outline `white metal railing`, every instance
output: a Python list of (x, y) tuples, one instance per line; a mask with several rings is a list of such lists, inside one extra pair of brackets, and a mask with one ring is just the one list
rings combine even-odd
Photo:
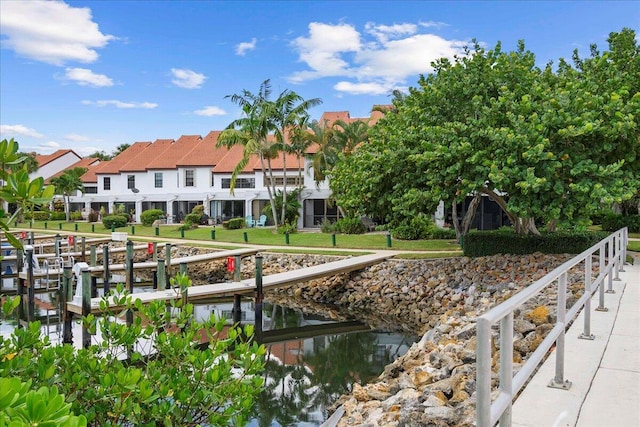
[[(599, 289), (599, 304), (596, 310), (606, 311), (604, 304), (604, 281), (607, 277), (607, 292), (613, 293), (612, 280), (619, 280), (618, 273), (623, 270), (628, 240), (628, 229), (624, 228), (615, 232), (595, 245), (573, 258), (567, 261), (508, 300), (503, 302), (478, 318), (477, 323), (476, 374), (476, 426), (481, 427), (494, 426), (498, 421), (502, 427), (511, 425), (511, 413), (513, 399), (531, 376), (551, 348), (555, 343), (555, 375), (548, 386), (568, 390), (572, 383), (564, 378), (564, 362), (565, 330), (568, 324), (584, 305), (584, 329), (579, 338), (593, 340), (594, 336), (590, 333), (591, 299), (594, 292)], [(514, 311), (542, 290), (556, 282), (558, 283), (556, 323), (515, 376), (513, 374), (513, 343)], [(566, 305), (567, 278), (569, 270), (584, 262), (585, 282), (585, 292), (568, 311)], [(500, 327), (499, 364), (499, 381), (497, 397), (492, 401), (491, 379), (492, 375), (492, 326), (499, 322)], [(592, 281), (592, 259), (597, 252), (599, 256), (599, 275)]]

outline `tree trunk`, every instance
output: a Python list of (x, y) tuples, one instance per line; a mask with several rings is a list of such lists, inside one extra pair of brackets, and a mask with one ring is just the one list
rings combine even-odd
[(452, 202), (452, 221), (454, 228), (456, 232), (456, 239), (460, 244), (461, 237), (462, 235), (460, 225), (458, 221), (457, 208), (457, 201)]
[(283, 156), (283, 190), (282, 197), (281, 218), (280, 223), (285, 224), (286, 213), (287, 195), (287, 178), (286, 157), (286, 153), (284, 150), (282, 154)]
[(550, 220), (547, 225), (547, 231), (552, 232), (556, 232), (557, 230), (557, 221), (554, 217), (554, 219)]
[(461, 233), (462, 235), (466, 235), (469, 231), (482, 197), (481, 193), (476, 193), (469, 205), (462, 222)]
[(267, 158), (267, 167), (269, 175), (270, 181), (270, 185), (267, 186), (269, 194), (272, 213), (276, 232), (278, 228), (278, 221), (277, 210), (275, 204), (275, 198), (276, 190), (275, 181), (273, 176), (273, 172), (271, 166), (271, 162), (269, 158)]

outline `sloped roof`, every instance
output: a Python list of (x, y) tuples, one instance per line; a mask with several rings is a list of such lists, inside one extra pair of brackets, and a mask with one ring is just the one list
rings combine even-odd
[(120, 167), (120, 172), (143, 172), (147, 170), (148, 165), (156, 159), (163, 156), (165, 151), (169, 149), (171, 145), (175, 142), (173, 139), (157, 139), (130, 159), (128, 162)]
[(146, 169), (175, 169), (180, 160), (188, 153), (196, 147), (196, 146), (203, 138), (199, 135), (183, 135), (163, 152), (162, 155), (153, 159), (146, 165)]
[(153, 143), (150, 142), (136, 142), (111, 160), (106, 162), (101, 162), (97, 167), (95, 174), (118, 174), (122, 166), (126, 164), (138, 155), (143, 150)]
[(69, 153), (71, 153), (79, 159), (82, 158), (71, 149), (60, 149), (51, 154), (45, 155), (37, 154), (35, 158), (39, 166), (42, 167), (51, 162)]
[[(61, 171), (46, 179), (44, 183), (50, 183), (50, 180), (59, 176), (63, 174), (67, 170), (71, 170), (78, 167), (82, 168), (86, 168), (89, 170), (81, 177), (82, 182), (86, 182), (83, 178), (88, 172), (90, 170), (96, 166), (101, 162), (99, 158), (87, 157), (86, 158), (82, 158), (77, 162), (65, 169)], [(86, 181), (87, 182), (91, 181)]]
[(201, 166), (214, 166), (230, 151), (225, 147), (217, 147), (216, 145), (221, 131), (212, 131), (203, 138), (197, 142), (193, 149), (186, 154), (177, 162), (176, 166), (180, 167)]
[[(298, 159), (295, 155), (291, 154), (286, 154), (286, 166), (287, 170), (298, 170)], [(272, 170), (284, 170), (284, 163), (283, 158), (285, 156), (281, 155), (275, 159), (271, 159), (271, 166)], [(257, 160), (253, 164), (253, 170), (261, 170), (261, 165), (259, 159), (255, 159)], [(304, 168), (304, 159), (300, 159), (303, 164)]]
[[(232, 173), (236, 166), (243, 157), (243, 146), (237, 145), (229, 149), (226, 155), (225, 154), (211, 170), (215, 173)], [(252, 155), (249, 161), (243, 170), (243, 172), (254, 172), (254, 165), (257, 161), (259, 169), (259, 159), (256, 155)]]

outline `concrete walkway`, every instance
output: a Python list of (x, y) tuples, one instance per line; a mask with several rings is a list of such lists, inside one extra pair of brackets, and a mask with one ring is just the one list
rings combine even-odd
[(620, 281), (613, 281), (614, 294), (605, 294), (606, 312), (593, 310), (598, 306), (598, 293), (592, 300), (591, 333), (595, 335), (595, 340), (577, 339), (583, 331), (584, 313), (578, 316), (566, 334), (565, 379), (573, 383), (568, 391), (546, 387), (555, 374), (555, 354), (549, 357), (515, 402), (513, 408), (512, 425), (533, 427), (546, 426), (640, 427), (640, 258), (636, 257), (634, 265), (625, 265), (625, 272), (620, 273)]

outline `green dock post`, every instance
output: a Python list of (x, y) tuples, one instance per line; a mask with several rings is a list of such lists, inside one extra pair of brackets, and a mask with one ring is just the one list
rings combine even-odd
[(77, 252), (77, 240), (76, 236), (73, 236), (73, 235), (69, 237), (71, 238), (73, 242), (72, 247), (73, 252)]
[(244, 241), (246, 244), (248, 241), (248, 234), (246, 231), (243, 233)]
[(158, 260), (157, 247), (157, 243), (155, 242), (152, 243), (153, 247), (153, 251), (152, 260), (155, 262), (159, 261)]
[(180, 229), (181, 238), (184, 238), (184, 233), (185, 233), (183, 228)]
[(166, 276), (165, 261), (161, 259), (158, 259), (156, 274), (157, 278), (157, 285), (158, 289), (168, 289), (170, 285), (168, 281), (166, 280)]
[(171, 273), (171, 250), (172, 244), (170, 243), (166, 243), (165, 246), (165, 259), (167, 275), (168, 276), (170, 277)]
[(81, 238), (81, 249), (82, 253), (81, 258), (82, 262), (86, 262), (86, 238), (87, 237), (83, 236)]
[(48, 224), (46, 220), (44, 223), (44, 226), (45, 230), (48, 229)]
[(387, 233), (386, 238), (386, 246), (390, 248), (392, 245), (391, 234), (389, 233)]
[(90, 246), (90, 265), (91, 267), (95, 267), (97, 264), (97, 259), (96, 246), (97, 245), (93, 244), (91, 245)]
[(234, 267), (233, 278), (234, 282), (240, 282), (241, 278), (241, 270), (242, 266), (241, 263), (242, 261), (241, 256), (238, 255), (233, 258), (235, 258), (234, 263)]
[(95, 233), (95, 224), (93, 224), (92, 223), (91, 228), (92, 233)]
[(213, 229), (211, 231), (211, 239), (214, 240), (216, 239), (216, 231), (217, 230)]
[(334, 232), (332, 235), (332, 246), (334, 246), (335, 248), (336, 244), (336, 236)]
[(74, 229), (77, 233), (78, 229), (78, 224), (76, 223), (74, 223)]
[(133, 224), (131, 227), (131, 234), (134, 235), (135, 235), (135, 227)]
[(67, 309), (67, 303), (73, 299), (72, 272), (72, 266), (63, 266), (63, 279), (60, 297), (60, 313), (62, 313), (63, 329), (63, 344), (73, 344), (72, 329), (72, 314)]
[(180, 265), (180, 273), (185, 274), (187, 274), (187, 263), (185, 262), (181, 262)]
[(159, 227), (156, 226), (155, 229), (155, 236), (159, 236)]
[(290, 243), (289, 233), (285, 233), (285, 242), (288, 246)]
[(111, 228), (111, 232), (115, 232), (115, 225), (112, 225)]
[(62, 223), (58, 223), (58, 226), (59, 230), (62, 230)]

